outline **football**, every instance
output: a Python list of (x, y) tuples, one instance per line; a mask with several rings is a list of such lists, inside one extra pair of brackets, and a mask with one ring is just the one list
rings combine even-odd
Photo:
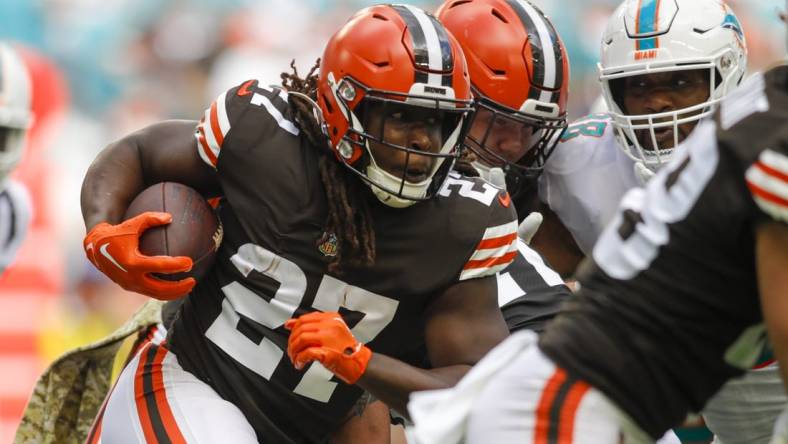
[(193, 277), (198, 280), (210, 269), (222, 239), (222, 227), (214, 210), (204, 197), (197, 191), (182, 184), (171, 182), (162, 182), (149, 187), (136, 196), (127, 209), (124, 220), (149, 211), (170, 213), (173, 221), (167, 225), (148, 228), (140, 237), (139, 248), (142, 254), (150, 256), (160, 255), (192, 257), (194, 267), (188, 272), (169, 274), (157, 274), (156, 277), (166, 280), (178, 280), (188, 277)]

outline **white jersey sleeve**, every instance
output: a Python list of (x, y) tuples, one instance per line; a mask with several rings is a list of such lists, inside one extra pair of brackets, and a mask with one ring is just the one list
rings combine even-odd
[(26, 235), (32, 216), (32, 208), (31, 199), (27, 190), (23, 185), (8, 178), (2, 185), (2, 191), (0, 191), (0, 272), (4, 271), (13, 261), (20, 246)]
[(621, 198), (630, 189), (639, 185), (634, 172), (634, 161), (620, 150), (611, 119), (606, 114), (595, 114), (578, 120), (569, 126), (547, 163), (539, 182), (540, 199), (554, 211), (573, 236), (579, 247), (586, 255), (590, 255), (597, 239), (605, 226), (614, 216)]

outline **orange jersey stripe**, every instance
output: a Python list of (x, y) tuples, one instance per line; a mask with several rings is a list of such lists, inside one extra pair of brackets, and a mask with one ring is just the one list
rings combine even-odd
[[(661, 0), (657, 0), (655, 9), (654, 18), (654, 25), (656, 29), (659, 29), (659, 13)], [(657, 37), (658, 38), (654, 38), (655, 42), (655, 48), (659, 48), (659, 38)]]
[[(135, 372), (134, 385), (135, 401), (141, 426), (147, 443), (157, 443), (158, 441), (154, 432), (146, 402), (145, 395), (145, 391), (143, 387), (143, 382), (144, 370), (147, 359), (147, 346), (140, 354), (138, 366)], [(152, 345), (148, 343), (148, 348)]]
[(548, 440), (548, 434), (550, 427), (550, 412), (556, 396), (561, 386), (567, 379), (567, 374), (563, 369), (557, 368), (544, 387), (536, 412), (536, 421), (534, 431), (534, 444), (547, 444)]
[(560, 422), (560, 427), (558, 431), (558, 443), (572, 443), (573, 439), (575, 416), (581, 400), (590, 388), (590, 385), (582, 381), (578, 381), (570, 388), (564, 401), (564, 405), (562, 406), (559, 414)]
[(463, 269), (465, 270), (479, 268), (487, 268), (507, 263), (513, 261), (517, 253), (516, 251), (512, 251), (501, 256), (493, 257), (488, 259), (480, 260), (472, 260), (467, 262)]
[(202, 125), (200, 125), (199, 130), (198, 139), (203, 151), (214, 166), (217, 166), (218, 160), (216, 156), (213, 152), (208, 145), (205, 137), (204, 130)]
[[(642, 0), (638, 0), (638, 5), (636, 11), (638, 11), (635, 18), (635, 33), (638, 34), (640, 33), (640, 25), (639, 20), (640, 16), (639, 12), (641, 9), (642, 4)], [(641, 43), (640, 39), (636, 39), (636, 50), (640, 50), (641, 48), (640, 41)]]
[(219, 124), (218, 117), (217, 104), (215, 100), (211, 105), (210, 114), (210, 122), (211, 128), (218, 146), (221, 147), (223, 143), (223, 135)]
[(98, 417), (96, 422), (89, 433), (88, 437), (87, 444), (98, 444), (102, 429), (103, 409), (102, 414)]
[(762, 188), (750, 181), (747, 181), (747, 184), (752, 193), (758, 197), (769, 202), (785, 207), (788, 207), (788, 199), (783, 198), (772, 193)]
[(156, 353), (153, 363), (152, 376), (154, 397), (167, 435), (173, 444), (186, 444), (186, 440), (181, 433), (175, 419), (166, 396), (163, 378), (163, 373), (161, 368), (164, 358), (168, 351), (164, 345), (160, 345)]
[(483, 240), (478, 244), (477, 250), (488, 249), (496, 248), (508, 245), (515, 241), (517, 237), (517, 232), (507, 235)]
[(788, 175), (782, 172), (771, 167), (760, 161), (759, 161), (754, 164), (765, 173), (771, 176), (781, 180), (788, 183)]

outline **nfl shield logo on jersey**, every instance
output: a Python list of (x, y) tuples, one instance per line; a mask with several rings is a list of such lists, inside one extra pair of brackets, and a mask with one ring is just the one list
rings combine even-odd
[(330, 257), (334, 257), (337, 253), (338, 243), (336, 235), (334, 233), (330, 233), (324, 232), (323, 235), (318, 243), (318, 250), (325, 256)]

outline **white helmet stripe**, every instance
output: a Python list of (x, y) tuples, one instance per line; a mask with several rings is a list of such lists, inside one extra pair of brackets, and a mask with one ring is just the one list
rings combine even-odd
[(419, 8), (408, 5), (392, 5), (407, 24), (411, 37), (416, 65), (426, 71), (417, 71), (415, 82), (420, 83), (427, 83), (438, 87), (451, 79), (438, 73), (451, 70), (454, 62), (450, 44), (445, 30), (441, 28), (437, 20)]
[[(428, 57), (428, 66), (430, 70), (438, 72), (443, 71), (443, 58), (442, 49), (435, 24), (430, 19), (424, 11), (409, 5), (403, 5), (416, 19), (423, 34), (425, 40)], [(429, 73), (427, 83), (431, 85), (441, 86), (442, 76), (438, 74)]]
[[(555, 50), (550, 32), (541, 16), (529, 2), (522, 0), (518, 0), (517, 4), (523, 8), (530, 18), (539, 36), (542, 52), (544, 59), (544, 80), (543, 87), (550, 89), (556, 89), (562, 86), (556, 84), (558, 68)], [(552, 92), (542, 91), (539, 100), (549, 102), (552, 95)]]
[(529, 40), (533, 62), (533, 69), (531, 81), (532, 85), (527, 98), (548, 103), (557, 103), (560, 99), (560, 89), (564, 81), (563, 49), (556, 31), (553, 26), (540, 11), (527, 0), (506, 0), (509, 5), (519, 17), (523, 25), (529, 34)]

